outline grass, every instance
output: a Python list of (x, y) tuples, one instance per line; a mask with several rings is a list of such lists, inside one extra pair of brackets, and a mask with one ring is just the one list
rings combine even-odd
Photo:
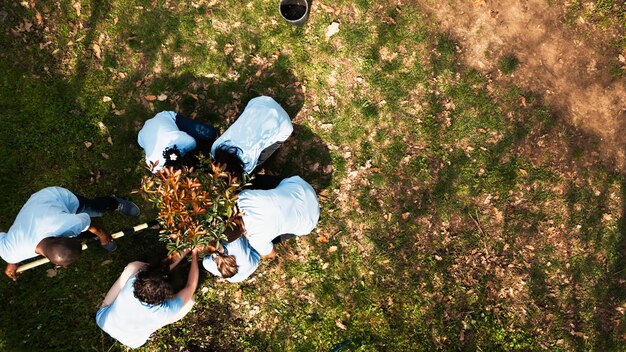
[[(262, 263), (252, 279), (240, 284), (227, 284), (205, 276), (199, 286), (196, 308), (182, 321), (160, 330), (142, 350), (290, 351), (461, 350), (624, 350), (624, 184), (623, 176), (600, 162), (592, 139), (563, 125), (539, 97), (514, 86), (491, 87), (487, 78), (460, 63), (458, 42), (441, 32), (416, 5), (368, 1), (315, 2), (312, 15), (305, 27), (292, 28), (280, 19), (274, 2), (267, 0), (175, 2), (136, 0), (80, 1), (80, 16), (70, 1), (8, 4), (0, 38), (0, 112), (0, 154), (4, 156), (0, 180), (6, 191), (0, 194), (0, 229), (6, 230), (30, 194), (48, 185), (61, 185), (87, 196), (115, 193), (127, 197), (140, 183), (143, 155), (135, 140), (141, 124), (160, 110), (174, 110), (225, 129), (256, 94), (273, 95), (294, 118), (294, 134), (265, 168), (285, 176), (299, 174), (317, 188), (322, 206), (321, 222), (312, 234), (279, 246), (280, 258)], [(152, 231), (119, 240), (119, 250), (111, 255), (97, 250), (86, 252), (77, 265), (48, 277), (45, 266), (26, 273), (15, 283), (0, 279), (0, 294), (6, 302), (0, 310), (0, 347), (6, 351), (125, 350), (96, 327), (94, 316), (105, 293), (128, 261), (160, 259), (166, 251)], [(112, 231), (132, 224), (124, 216), (108, 215), (102, 221)], [(326, 27), (334, 21), (340, 22), (340, 32), (326, 39)], [(155, 213), (134, 194), (132, 198), (144, 206), (143, 221)], [(503, 61), (501, 72), (511, 74), (517, 65)], [(612, 16), (601, 3), (597, 16)], [(145, 98), (165, 94), (163, 102)]]

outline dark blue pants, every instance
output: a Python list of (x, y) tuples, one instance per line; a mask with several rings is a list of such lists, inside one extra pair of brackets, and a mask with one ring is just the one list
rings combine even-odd
[(217, 138), (218, 131), (213, 127), (205, 123), (187, 118), (177, 113), (175, 123), (180, 130), (188, 134), (196, 140), (197, 149), (206, 153), (210, 153), (210, 149), (212, 144)]

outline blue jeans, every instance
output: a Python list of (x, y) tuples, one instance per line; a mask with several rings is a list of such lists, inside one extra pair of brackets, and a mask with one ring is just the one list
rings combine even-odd
[(207, 146), (209, 153), (212, 143), (217, 137), (217, 130), (213, 127), (205, 123), (187, 118), (177, 113), (175, 122), (178, 128), (182, 131), (188, 134), (196, 140), (197, 147), (199, 150), (207, 152)]
[(79, 205), (76, 213), (87, 213), (91, 217), (98, 217), (102, 216), (105, 212), (109, 211), (113, 211), (117, 209), (119, 202), (115, 198), (111, 196), (105, 197), (98, 197), (94, 199), (91, 199), (76, 195), (79, 201)]

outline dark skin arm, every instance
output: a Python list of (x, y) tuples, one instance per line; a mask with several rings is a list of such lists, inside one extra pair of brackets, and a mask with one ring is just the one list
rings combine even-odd
[(17, 279), (17, 271), (18, 265), (14, 263), (8, 263), (4, 273), (14, 281), (18, 280)]
[(108, 234), (99, 226), (95, 224), (92, 223), (87, 230), (95, 235), (96, 235), (99, 240), (101, 245), (105, 245), (110, 242), (114, 239)]

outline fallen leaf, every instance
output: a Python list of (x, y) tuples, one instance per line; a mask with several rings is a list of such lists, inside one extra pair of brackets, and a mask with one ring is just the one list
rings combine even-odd
[(125, 109), (120, 109), (122, 110), (113, 110), (113, 113), (118, 116), (125, 114)]
[(406, 212), (402, 214), (401, 217), (404, 220), (408, 219), (409, 215), (410, 217), (410, 212)]
[(168, 96), (164, 94), (160, 94), (157, 98), (158, 101), (164, 101), (166, 100)]
[(47, 277), (51, 277), (50, 278), (57, 276), (57, 270), (53, 268), (46, 270), (47, 276)]
[(102, 266), (109, 265), (113, 263), (113, 260), (109, 259), (104, 261), (101, 263)]
[(73, 4), (73, 7), (76, 11), (77, 16), (80, 17), (81, 15), (81, 3), (79, 2), (77, 2)]
[(110, 135), (107, 139), (108, 143), (111, 145), (113, 145), (112, 137)]
[(108, 129), (105, 124), (101, 121), (99, 121), (98, 124), (99, 129), (103, 132), (107, 132), (108, 130)]
[(113, 99), (108, 96), (103, 96), (102, 101), (105, 102), (111, 102), (112, 100)]
[(154, 95), (148, 95), (143, 97), (148, 101), (154, 101), (158, 98)]
[(327, 238), (323, 236), (318, 236), (316, 240), (319, 243), (326, 243), (328, 242), (328, 238)]
[(109, 155), (103, 152), (102, 154), (101, 152), (101, 156), (105, 159), (109, 159)]
[(24, 20), (24, 31), (29, 32), (30, 32), (32, 27), (32, 23), (26, 20)]
[(335, 321), (337, 327), (343, 330), (347, 330), (347, 327), (342, 323), (340, 319), (337, 318)]
[(327, 30), (325, 34), (326, 38), (329, 38), (339, 32), (339, 23), (337, 22), (332, 22), (327, 28)]
[(441, 261), (443, 258), (441, 256), (437, 255), (434, 256), (437, 261)]
[(101, 50), (100, 46), (96, 43), (93, 43), (92, 45), (92, 49), (94, 53), (95, 56), (99, 59), (101, 59)]
[(39, 26), (41, 26), (43, 23), (43, 18), (39, 11), (36, 11), (35, 14), (35, 23)]
[(338, 247), (336, 246), (331, 246), (328, 250), (329, 253), (332, 253), (337, 251)]
[(526, 107), (527, 106), (526, 104), (526, 100), (525, 96), (521, 95), (520, 98), (520, 102), (522, 106), (522, 107)]
[(89, 141), (85, 141), (84, 144), (87, 149), (89, 149), (93, 144), (93, 143)]
[(227, 55), (231, 54), (234, 50), (234, 45), (232, 44), (226, 44), (224, 48), (224, 54)]

